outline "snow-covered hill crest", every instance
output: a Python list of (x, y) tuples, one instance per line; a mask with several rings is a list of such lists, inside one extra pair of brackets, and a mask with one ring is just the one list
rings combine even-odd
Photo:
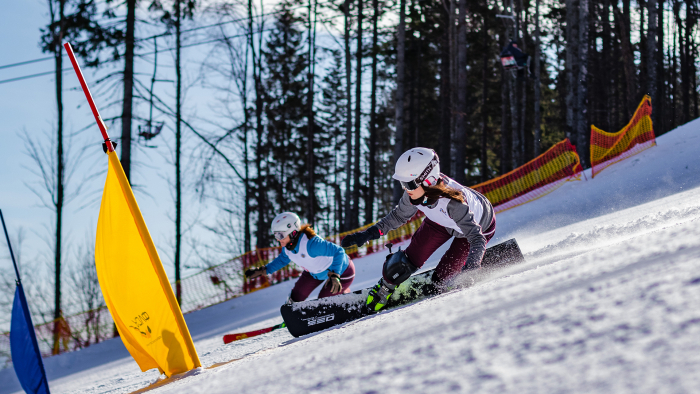
[[(279, 307), (292, 287), (291, 281), (185, 316), (204, 366), (239, 359), (216, 368), (200, 370), (151, 391), (181, 393), (381, 393), (505, 392), (524, 393), (585, 392), (620, 393), (695, 392), (700, 385), (700, 192), (700, 121), (694, 121), (659, 138), (657, 146), (603, 171), (593, 180), (568, 183), (546, 197), (497, 215), (496, 243), (516, 236), (528, 260), (473, 286), (296, 340), (283, 330), (223, 346), (222, 334), (260, 328), (280, 322)], [(52, 392), (101, 393), (126, 393), (143, 388), (159, 379), (156, 371), (141, 372), (117, 339), (73, 353), (45, 359)], [(383, 252), (354, 261), (358, 270), (354, 288), (371, 286), (380, 274)], [(0, 371), (0, 394), (19, 391), (12, 369)], [(442, 248), (426, 263), (426, 268), (436, 266)]]

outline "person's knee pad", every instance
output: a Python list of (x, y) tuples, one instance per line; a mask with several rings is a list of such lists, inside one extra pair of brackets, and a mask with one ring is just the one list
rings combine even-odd
[(397, 285), (403, 282), (419, 269), (409, 259), (403, 250), (399, 250), (399, 251), (389, 256), (385, 261), (383, 268), (383, 276), (390, 284)]

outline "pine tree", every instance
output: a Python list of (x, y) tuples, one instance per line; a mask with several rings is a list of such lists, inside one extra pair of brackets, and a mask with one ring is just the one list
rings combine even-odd
[(323, 131), (322, 136), (317, 136), (318, 149), (324, 158), (329, 158), (323, 163), (329, 170), (321, 180), (332, 192), (332, 197), (325, 200), (327, 207), (330, 212), (330, 220), (326, 224), (327, 234), (339, 232), (343, 225), (344, 212), (342, 186), (347, 175), (345, 171), (345, 162), (350, 159), (338, 152), (344, 152), (347, 137), (345, 128), (347, 114), (346, 109), (347, 97), (343, 79), (345, 74), (344, 63), (344, 54), (339, 50), (329, 50), (331, 64), (327, 69), (321, 84), (321, 91), (320, 106), (317, 121), (318, 125)]
[[(297, 212), (301, 217), (308, 217), (308, 199), (313, 197), (315, 202), (314, 211), (321, 213), (317, 198), (308, 195), (308, 187), (304, 187), (304, 180), (308, 179), (307, 151), (308, 127), (308, 77), (307, 73), (308, 61), (308, 51), (304, 50), (303, 20), (293, 14), (289, 3), (283, 3), (267, 41), (263, 56), (266, 64), (266, 78), (264, 82), (265, 99), (266, 137), (270, 169), (266, 181), (268, 199), (275, 202), (273, 210)], [(311, 167), (318, 172), (317, 162)]]

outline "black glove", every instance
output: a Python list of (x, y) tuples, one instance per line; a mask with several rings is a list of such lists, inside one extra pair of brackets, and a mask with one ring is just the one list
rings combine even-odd
[(380, 232), (377, 226), (371, 226), (368, 230), (351, 234), (347, 236), (341, 240), (341, 247), (349, 247), (353, 245), (360, 247), (365, 244), (368, 240), (372, 240), (377, 239), (381, 236)]
[(260, 267), (250, 268), (245, 271), (245, 275), (247, 278), (252, 279), (262, 275), (266, 274), (266, 267), (262, 266), (264, 267)]
[(340, 276), (336, 273), (329, 271), (327, 275), (328, 275), (328, 279), (327, 279), (326, 283), (330, 288), (331, 295), (332, 294), (336, 294), (342, 291), (342, 285), (340, 280)]

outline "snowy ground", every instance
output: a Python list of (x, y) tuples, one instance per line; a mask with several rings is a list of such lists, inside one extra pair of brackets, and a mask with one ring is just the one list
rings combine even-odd
[[(679, 393), (700, 392), (700, 161), (700, 121), (695, 121), (659, 138), (657, 146), (605, 170), (592, 180), (569, 183), (546, 197), (498, 215), (496, 243), (516, 236), (528, 261), (472, 287), (295, 340), (285, 329), (223, 346), (221, 336), (226, 333), (251, 330), (282, 322), (278, 309), (292, 287), (291, 281), (185, 316), (204, 366), (240, 359), (215, 368), (196, 370), (151, 392), (198, 393), (388, 393), (497, 392), (530, 393), (589, 392)], [(141, 372), (117, 338), (74, 353), (44, 359), (53, 393), (125, 393), (141, 389), (159, 380), (157, 371)], [(354, 288), (368, 287), (378, 278), (384, 253), (355, 260), (358, 273)], [(13, 369), (0, 370), (0, 394), (19, 391)], [(425, 267), (436, 265), (440, 250)]]

